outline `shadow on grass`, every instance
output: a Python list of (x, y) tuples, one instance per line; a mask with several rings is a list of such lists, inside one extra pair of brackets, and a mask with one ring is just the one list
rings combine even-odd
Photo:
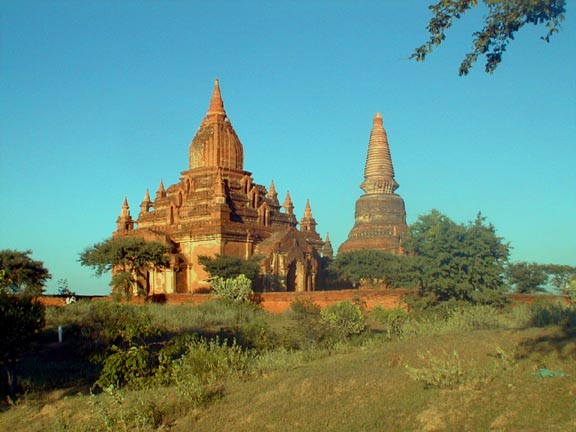
[(521, 345), (520, 358), (527, 358), (533, 355), (544, 355), (555, 354), (559, 359), (566, 360), (576, 360), (576, 327), (570, 327), (563, 329), (554, 335), (548, 335), (525, 341)]

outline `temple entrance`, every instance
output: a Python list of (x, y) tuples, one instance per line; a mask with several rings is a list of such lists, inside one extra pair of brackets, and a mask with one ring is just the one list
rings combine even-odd
[(296, 291), (297, 286), (296, 273), (296, 262), (292, 262), (288, 267), (288, 271), (286, 277), (286, 291)]
[(175, 277), (176, 281), (175, 292), (178, 293), (184, 293), (188, 292), (188, 287), (187, 274), (186, 267), (184, 266), (179, 268), (175, 269), (175, 273), (176, 273)]

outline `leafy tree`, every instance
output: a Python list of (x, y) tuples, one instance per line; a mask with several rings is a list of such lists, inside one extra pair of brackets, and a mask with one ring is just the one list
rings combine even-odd
[(487, 14), (484, 19), (483, 28), (473, 34), (473, 50), (466, 55), (459, 68), (459, 76), (466, 75), (480, 55), (486, 57), (485, 71), (492, 74), (501, 61), (509, 42), (514, 39), (514, 34), (526, 24), (545, 25), (547, 32), (542, 38), (545, 42), (549, 42), (552, 35), (559, 31), (560, 24), (564, 19), (566, 0), (481, 0), (439, 0), (428, 8), (434, 13), (427, 27), (430, 36), (428, 41), (416, 49), (410, 57), (422, 62), (432, 50), (443, 42), (446, 37), (445, 33), (452, 25), (454, 21), (460, 19), (465, 13), (483, 3), (487, 9)]
[(546, 265), (543, 265), (544, 271), (549, 275), (550, 279), (550, 283), (561, 293), (566, 294), (570, 286), (571, 281), (576, 278), (576, 267), (567, 265), (561, 265), (550, 264)]
[(465, 224), (457, 224), (435, 209), (429, 215), (421, 216), (410, 228), (410, 235), (404, 246), (417, 257), (420, 274), (418, 297), (428, 306), (452, 300), (483, 304), (504, 302), (504, 287), (503, 280), (504, 266), (507, 261), (510, 247), (496, 235), (494, 226), (487, 223), (480, 213), (473, 223)]
[(129, 295), (135, 285), (139, 294), (146, 293), (145, 281), (147, 271), (154, 269), (163, 269), (169, 266), (168, 247), (158, 242), (147, 241), (138, 237), (114, 237), (85, 249), (80, 255), (79, 262), (84, 266), (91, 267), (95, 273), (99, 277), (113, 269), (111, 284), (115, 293)]
[(15, 390), (15, 385), (12, 365), (18, 358), (29, 346), (33, 339), (44, 327), (45, 311), (44, 307), (41, 303), (33, 301), (31, 297), (22, 297), (9, 295), (0, 291), (0, 369), (4, 372), (0, 378), (0, 394), (7, 395), (13, 398)]
[(367, 280), (373, 283), (380, 281), (390, 288), (405, 287), (410, 287), (415, 285), (418, 275), (413, 257), (396, 255), (376, 250), (359, 250), (350, 252), (339, 254), (335, 260), (330, 263), (329, 270), (334, 272), (342, 279), (348, 280), (354, 285), (358, 284), (361, 280)]
[(527, 294), (545, 291), (544, 286), (548, 280), (548, 275), (544, 266), (536, 263), (519, 262), (517, 263), (511, 263), (506, 267), (505, 276), (510, 285), (514, 287), (514, 292), (522, 294)]
[(219, 277), (225, 279), (232, 279), (238, 277), (236, 276), (244, 275), (254, 283), (258, 280), (260, 273), (259, 257), (254, 256), (247, 260), (237, 257), (225, 255), (216, 255), (215, 257), (203, 256), (198, 256), (198, 261), (204, 268), (206, 272), (210, 274), (211, 278)]
[(64, 278), (57, 280), (58, 289), (58, 293), (59, 295), (68, 296), (74, 296), (77, 294), (76, 293), (70, 290), (68, 280)]
[(0, 251), (0, 268), (4, 273), (0, 280), (0, 290), (7, 293), (22, 294), (33, 296), (41, 295), (46, 281), (52, 277), (49, 272), (44, 266), (42, 261), (33, 260), (30, 256), (32, 252), (31, 250), (21, 251), (6, 249)]

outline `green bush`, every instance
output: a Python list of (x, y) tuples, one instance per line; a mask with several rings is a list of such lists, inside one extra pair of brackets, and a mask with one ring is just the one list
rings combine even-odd
[(493, 329), (505, 328), (508, 326), (501, 310), (492, 306), (484, 305), (478, 305), (474, 306), (466, 305), (454, 310), (447, 320), (447, 327), (452, 328), (455, 330), (470, 330)]
[(291, 304), (289, 315), (294, 322), (294, 324), (287, 335), (289, 339), (286, 344), (295, 348), (308, 349), (334, 344), (334, 335), (332, 330), (326, 321), (322, 319), (320, 307), (309, 299), (298, 299)]
[(45, 309), (43, 305), (29, 297), (21, 297), (0, 293), (0, 365), (16, 359), (29, 345), (37, 334), (43, 329), (45, 322)]
[(94, 385), (94, 387), (103, 389), (108, 388), (121, 388), (125, 386), (134, 387), (142, 386), (142, 379), (149, 377), (153, 374), (153, 359), (147, 347), (143, 346), (133, 346), (127, 349), (123, 349), (113, 346), (109, 355), (105, 358), (100, 376)]
[(212, 277), (212, 289), (217, 296), (228, 301), (237, 303), (248, 302), (253, 293), (252, 286), (252, 281), (244, 275), (242, 274), (233, 278), (228, 278), (226, 279), (218, 276)]
[(277, 343), (278, 337), (274, 331), (271, 328), (267, 321), (262, 317), (256, 317), (238, 329), (238, 341), (243, 347), (259, 350), (273, 349)]
[(336, 334), (342, 338), (348, 338), (354, 335), (358, 335), (366, 329), (365, 318), (360, 307), (349, 302), (344, 301), (329, 306), (322, 310), (321, 313), (322, 320), (328, 324), (333, 329)]
[(421, 368), (417, 368), (406, 365), (406, 370), (409, 377), (414, 380), (423, 383), (426, 388), (432, 387), (450, 389), (457, 387), (465, 382), (465, 376), (462, 363), (456, 350), (449, 354), (445, 352), (440, 356), (434, 356), (431, 352), (427, 351), (426, 353), (418, 353), (420, 359), (427, 362), (427, 365)]
[(30, 345), (36, 335), (41, 331), (44, 326), (45, 320), (45, 310), (43, 305), (33, 300), (29, 297), (18, 297), (0, 292), (0, 396), (7, 396), (14, 397), (16, 388), (12, 365)]
[(153, 326), (150, 315), (144, 307), (125, 304), (106, 302), (95, 302), (91, 304), (90, 310), (83, 327), (83, 333), (91, 339), (106, 345), (117, 344), (137, 344), (142, 342), (146, 338), (158, 334), (157, 328)]
[(199, 380), (202, 384), (211, 384), (219, 380), (226, 378), (243, 376), (247, 373), (249, 364), (249, 355), (234, 341), (228, 344), (228, 341), (217, 338), (209, 340), (203, 338), (191, 341), (188, 345), (188, 351), (180, 359), (175, 361), (173, 376), (177, 383), (185, 383), (189, 377), (194, 377)]
[(378, 305), (370, 311), (370, 318), (375, 322), (381, 325), (389, 338), (398, 338), (402, 337), (404, 324), (409, 319), (409, 315), (407, 311), (401, 308), (385, 309), (382, 306)]
[(554, 303), (537, 303), (529, 306), (530, 313), (529, 326), (542, 327), (557, 325), (568, 327), (576, 327), (576, 307), (569, 305)]

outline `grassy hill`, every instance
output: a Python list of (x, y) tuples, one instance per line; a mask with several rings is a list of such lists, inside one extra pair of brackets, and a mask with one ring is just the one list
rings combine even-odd
[[(239, 345), (222, 347), (194, 341), (194, 355), (183, 356), (179, 364), (186, 369), (171, 371), (178, 378), (160, 383), (157, 374), (135, 380), (121, 388), (109, 388), (91, 395), (89, 389), (102, 370), (85, 360), (77, 348), (83, 337), (72, 330), (95, 318), (89, 304), (49, 310), (45, 340), (21, 364), (20, 374), (26, 393), (0, 413), (0, 429), (14, 431), (115, 431), (119, 430), (236, 431), (576, 431), (576, 313), (572, 307), (553, 305), (522, 306), (504, 311), (483, 307), (465, 309), (439, 315), (416, 316), (378, 311), (368, 314), (367, 328), (361, 334), (334, 339), (315, 329), (322, 324), (313, 320), (314, 328), (305, 328), (310, 316), (291, 313), (272, 315), (258, 310), (210, 304), (201, 306), (148, 306), (146, 312), (152, 326), (163, 330), (147, 341), (148, 346), (164, 346), (175, 334), (200, 333), (212, 342), (225, 335), (236, 337)], [(55, 326), (63, 324), (76, 339), (59, 345), (51, 341)]]

